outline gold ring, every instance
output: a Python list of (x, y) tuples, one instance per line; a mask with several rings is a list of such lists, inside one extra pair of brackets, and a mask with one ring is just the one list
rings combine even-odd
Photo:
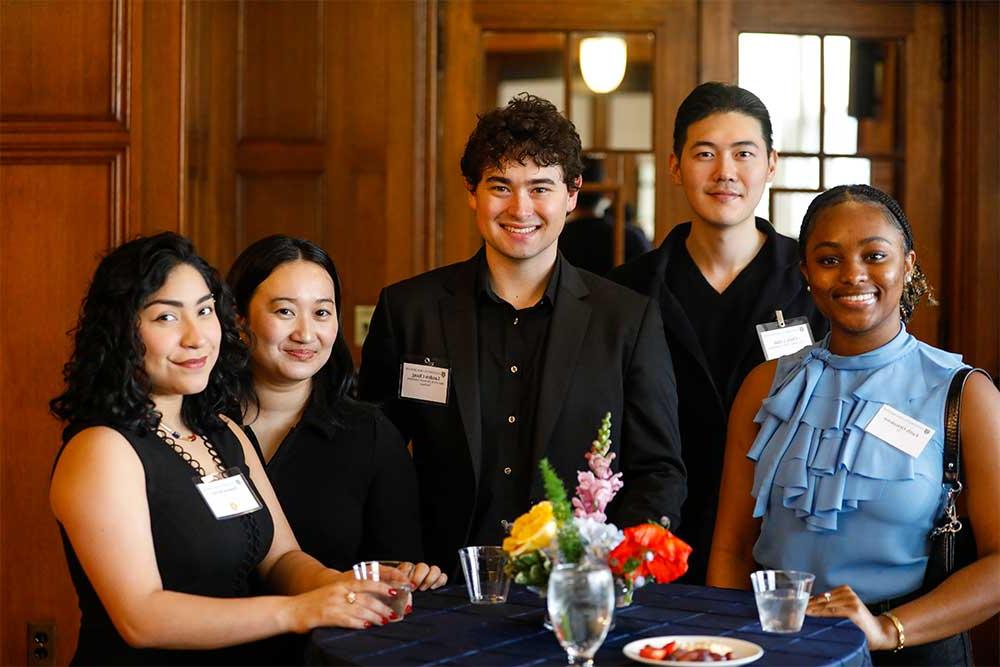
[(346, 595), (346, 599), (349, 604), (353, 604), (356, 602), (357, 596), (355, 592), (353, 591), (348, 591)]
[(832, 598), (831, 593), (826, 591), (823, 595), (824, 598), (826, 603), (830, 603)]

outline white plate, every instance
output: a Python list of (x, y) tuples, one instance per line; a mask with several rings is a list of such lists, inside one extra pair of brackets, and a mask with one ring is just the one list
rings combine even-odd
[[(682, 635), (678, 636), (665, 636), (649, 637), (633, 641), (628, 644), (623, 648), (623, 652), (628, 658), (642, 663), (672, 667), (689, 667), (700, 664), (733, 667), (750, 663), (760, 658), (764, 652), (759, 645), (745, 640), (722, 636), (707, 636)], [(732, 652), (733, 658), (729, 660), (701, 663), (697, 662), (648, 659), (640, 656), (639, 651), (645, 646), (651, 644), (658, 647), (665, 645), (672, 641), (682, 644), (691, 644), (705, 642), (724, 645)]]

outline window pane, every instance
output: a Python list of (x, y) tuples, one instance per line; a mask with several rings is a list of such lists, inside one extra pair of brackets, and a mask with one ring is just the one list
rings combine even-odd
[(570, 35), (571, 80), (570, 84), (572, 98), (571, 119), (579, 132), (584, 150), (652, 150), (653, 105), (652, 80), (654, 37), (653, 33), (621, 33), (611, 36), (621, 38), (627, 47), (624, 75), (617, 87), (607, 93), (595, 93), (589, 88), (582, 75), (580, 57), (580, 44), (583, 39), (599, 35), (584, 33), (574, 33)]
[(829, 153), (852, 154), (858, 151), (858, 120), (847, 113), (850, 99), (851, 75), (851, 41), (849, 37), (835, 36), (824, 37), (825, 116), (824, 121), (824, 150)]
[(793, 188), (812, 189), (819, 188), (819, 158), (790, 157), (784, 158), (779, 158), (773, 185), (784, 188)]
[(776, 192), (773, 197), (774, 212), (771, 220), (778, 232), (797, 239), (802, 220), (810, 204), (817, 194), (810, 192)]
[(820, 147), (819, 134), (820, 92), (820, 37), (812, 35), (789, 35), (758, 33), (742, 33), (739, 37), (739, 85), (755, 93), (768, 108), (772, 121), (775, 148), (780, 151), (799, 152), (818, 152)]
[(859, 184), (871, 184), (871, 160), (860, 158), (830, 158), (825, 160), (824, 169), (824, 183), (826, 190), (840, 185)]
[(565, 89), (563, 81), (563, 68), (565, 45), (565, 35), (561, 33), (519, 32), (486, 32), (483, 37), (485, 53), (484, 68), (484, 78), (486, 85), (485, 105), (487, 109), (505, 105), (515, 94), (527, 92), (549, 100), (561, 110), (565, 111)]

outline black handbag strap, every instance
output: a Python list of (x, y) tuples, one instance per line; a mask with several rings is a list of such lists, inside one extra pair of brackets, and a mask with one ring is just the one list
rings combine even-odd
[(983, 373), (988, 378), (990, 377), (984, 370), (970, 367), (962, 367), (953, 377), (947, 394), (944, 417), (945, 427), (944, 448), (943, 483), (953, 487), (960, 487), (961, 458), (960, 435), (960, 424), (961, 400), (965, 385), (970, 375), (975, 372)]

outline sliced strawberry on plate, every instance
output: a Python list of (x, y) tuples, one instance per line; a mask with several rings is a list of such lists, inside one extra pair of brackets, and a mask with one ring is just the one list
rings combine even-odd
[(676, 642), (670, 642), (661, 647), (657, 647), (651, 644), (648, 644), (642, 648), (639, 652), (640, 657), (656, 660), (665, 660), (673, 653)]

